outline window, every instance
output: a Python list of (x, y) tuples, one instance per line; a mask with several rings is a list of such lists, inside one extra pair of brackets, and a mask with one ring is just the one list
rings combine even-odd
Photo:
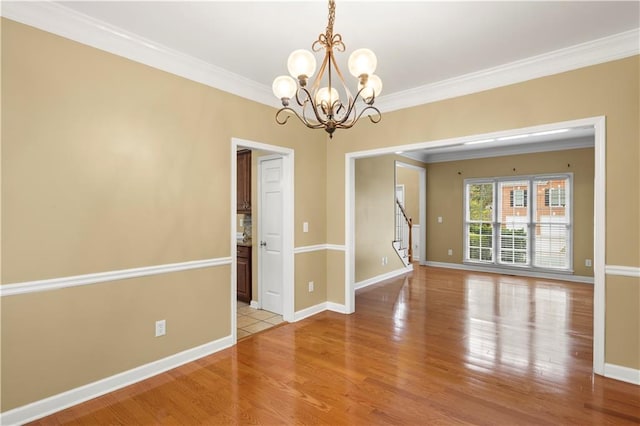
[(510, 207), (527, 207), (527, 189), (518, 189), (510, 191)]
[(540, 179), (534, 180), (534, 189), (539, 198), (545, 197), (537, 202), (532, 224), (534, 228), (536, 249), (537, 256), (533, 265), (541, 268), (562, 269), (568, 269), (571, 262), (570, 256), (571, 234), (571, 220), (567, 194), (570, 189), (571, 182), (569, 177), (550, 179)]
[(465, 181), (465, 225), (464, 233), (465, 261), (469, 262), (503, 266), (561, 271), (571, 271), (571, 245), (572, 239), (571, 228), (570, 202), (571, 174), (552, 176), (536, 176), (482, 179), (470, 179)]
[(472, 260), (493, 262), (493, 183), (476, 183), (467, 186), (467, 216), (466, 233), (468, 236), (467, 243), (467, 257)]
[(565, 191), (564, 187), (557, 187), (555, 188), (547, 188), (543, 191), (545, 191), (545, 206), (556, 207), (564, 207), (565, 203)]

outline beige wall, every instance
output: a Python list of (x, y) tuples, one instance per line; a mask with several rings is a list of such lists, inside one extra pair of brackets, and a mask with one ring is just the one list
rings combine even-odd
[(640, 369), (640, 358), (639, 354), (640, 348), (640, 278), (608, 275), (607, 280), (606, 294), (607, 306), (614, 306), (615, 308), (606, 310), (606, 326), (605, 333), (608, 340), (613, 341), (615, 345), (607, 342), (605, 357), (608, 363), (629, 367), (637, 370)]
[[(395, 220), (395, 194), (396, 174), (401, 175), (402, 182), (406, 185), (405, 189), (408, 202), (417, 218), (419, 210), (419, 172), (413, 169), (395, 167), (398, 161), (415, 166), (426, 167), (423, 163), (395, 155), (385, 155), (374, 157), (357, 159), (355, 163), (355, 223), (356, 227), (355, 246), (355, 283), (403, 268), (404, 266), (393, 247)], [(387, 265), (382, 265), (382, 257), (387, 257)], [(414, 173), (404, 173), (399, 170), (408, 171)]]
[[(2, 284), (230, 256), (230, 165), (232, 136), (295, 149), (295, 246), (321, 244), (326, 241), (325, 163), (326, 141), (323, 132), (312, 132), (295, 122), (280, 127), (274, 121), (275, 109), (7, 20), (2, 21)], [(2, 411), (7, 410), (219, 338), (230, 335), (230, 267), (224, 266), (189, 272), (160, 275), (27, 295), (2, 297)], [(297, 310), (327, 299), (323, 289), (325, 252), (308, 254), (320, 271), (296, 281), (295, 293), (306, 289), (307, 280), (317, 280), (314, 298), (297, 301)], [(167, 318), (167, 337), (153, 338), (154, 320)], [(311, 223), (309, 234), (300, 232), (303, 220)]]
[[(3, 411), (71, 389), (212, 341), (229, 334), (230, 326), (230, 290), (229, 281), (230, 267), (227, 266), (178, 272), (2, 298), (2, 407)], [(153, 336), (155, 320), (166, 319), (167, 335), (157, 338)]]
[[(295, 310), (298, 311), (318, 304), (323, 303), (327, 300), (327, 285), (326, 287), (327, 277), (326, 260), (327, 252), (324, 250), (321, 251), (300, 253), (296, 255), (295, 281), (297, 290), (295, 294)], [(309, 282), (314, 282), (314, 287), (313, 292), (308, 291)]]
[[(332, 207), (327, 209), (327, 240), (334, 244), (344, 244), (344, 223), (345, 153), (436, 140), (598, 116), (606, 116), (606, 264), (640, 267), (640, 170), (637, 166), (640, 160), (640, 107), (639, 103), (640, 57), (636, 56), (495, 89), (383, 114), (382, 122), (375, 125), (364, 120), (348, 132), (336, 132), (332, 141), (327, 146), (327, 194)], [(637, 324), (640, 314), (637, 309), (617, 310), (616, 300), (636, 298), (637, 282), (624, 286), (610, 285), (613, 279), (609, 274), (606, 279), (607, 297), (606, 303), (607, 325), (614, 324), (622, 327), (617, 334), (606, 333), (606, 362), (636, 368), (640, 367), (640, 348), (632, 344), (637, 335), (637, 327), (627, 324)], [(329, 300), (338, 302), (344, 299), (344, 280), (328, 282), (328, 294)], [(338, 267), (339, 258), (328, 258), (328, 268)]]
[[(356, 283), (385, 273), (403, 268), (404, 265), (393, 248), (392, 243), (394, 239), (395, 213), (395, 156), (380, 156), (371, 158), (357, 159), (355, 165), (355, 186), (356, 190), (355, 205), (355, 279)], [(387, 258), (387, 265), (382, 264), (382, 257)]]
[[(573, 255), (574, 275), (593, 276), (593, 267), (585, 267), (585, 259), (593, 259), (593, 214), (594, 152), (592, 148), (572, 150), (457, 161), (429, 164), (427, 168), (427, 229), (428, 233), (426, 259), (430, 261), (453, 263), (463, 263), (463, 219), (464, 179), (490, 177), (518, 176), (551, 173), (573, 173)], [(453, 248), (453, 257), (446, 254), (449, 248)], [(437, 222), (438, 217), (444, 218), (442, 223)]]

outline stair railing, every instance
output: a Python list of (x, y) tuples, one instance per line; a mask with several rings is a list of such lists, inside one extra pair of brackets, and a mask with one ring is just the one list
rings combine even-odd
[(407, 249), (408, 259), (410, 264), (412, 261), (412, 234), (411, 230), (412, 226), (412, 218), (408, 217), (404, 208), (398, 199), (396, 197), (396, 218), (395, 241), (400, 244), (400, 249)]

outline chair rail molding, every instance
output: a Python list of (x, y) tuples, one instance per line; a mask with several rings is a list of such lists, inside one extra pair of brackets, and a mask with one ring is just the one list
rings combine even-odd
[(159, 265), (103, 272), (72, 276), (15, 283), (5, 284), (0, 287), (0, 297), (4, 297), (37, 292), (87, 285), (120, 280), (131, 278), (162, 274), (187, 270), (213, 267), (231, 264), (231, 257), (216, 258)]

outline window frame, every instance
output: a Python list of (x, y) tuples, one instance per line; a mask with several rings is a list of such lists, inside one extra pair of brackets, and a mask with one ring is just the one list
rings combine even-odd
[[(564, 274), (573, 274), (574, 205), (573, 198), (574, 190), (573, 173), (556, 173), (515, 176), (507, 176), (483, 178), (467, 178), (463, 182), (463, 264), (478, 265), (499, 269), (532, 270), (530, 271)], [(536, 220), (536, 211), (538, 204), (536, 198), (532, 195), (535, 191), (535, 182), (542, 180), (558, 180), (566, 178), (568, 186), (564, 189), (564, 205), (556, 206), (545, 206), (553, 209), (562, 207), (568, 210), (566, 216), (568, 220), (566, 224), (567, 234), (567, 268), (556, 268), (535, 266), (536, 260), (536, 253), (535, 246), (537, 238), (535, 234), (536, 228), (541, 222)], [(527, 233), (527, 260), (526, 264), (503, 263), (499, 261), (501, 232), (500, 228), (503, 224), (497, 217), (502, 195), (498, 193), (501, 182), (516, 182), (519, 181), (528, 181), (528, 188), (525, 192), (525, 207), (517, 206), (512, 208), (527, 208), (527, 221), (526, 225)], [(479, 221), (471, 221), (468, 208), (468, 189), (471, 184), (492, 184), (493, 192), (492, 223), (492, 260), (488, 261), (471, 259), (469, 255), (469, 225)], [(551, 197), (549, 192), (549, 204), (551, 204)], [(512, 194), (514, 204), (516, 199)]]
[[(469, 216), (469, 210), (467, 209), (468, 199), (468, 193), (467, 191), (468, 185), (465, 184), (463, 190), (463, 217), (464, 221), (463, 226), (464, 250), (464, 261), (467, 261), (470, 247), (467, 243), (469, 240), (469, 225), (472, 223), (480, 223), (480, 227), (484, 223), (491, 223), (492, 227), (492, 245), (491, 249), (492, 253), (492, 261), (474, 260), (468, 261), (477, 264), (492, 264), (495, 259), (495, 241), (494, 243), (495, 235), (495, 208), (492, 209), (492, 214), (491, 221), (471, 221)], [(495, 191), (496, 183), (491, 179), (473, 179), (473, 184), (492, 184), (494, 197), (494, 204), (495, 202)], [(482, 246), (480, 246), (480, 250), (482, 250)], [(479, 257), (483, 257), (481, 253)]]

